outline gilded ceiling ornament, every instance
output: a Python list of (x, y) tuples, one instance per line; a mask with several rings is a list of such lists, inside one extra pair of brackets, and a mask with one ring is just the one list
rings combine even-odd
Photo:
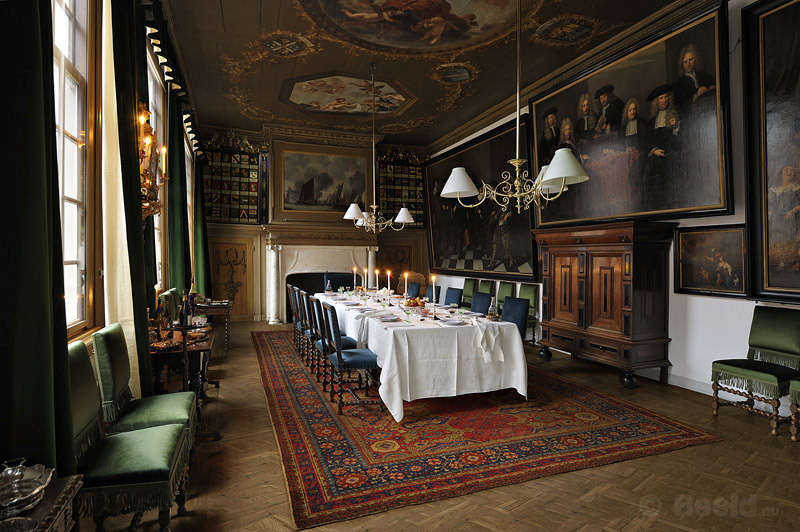
[(466, 62), (450, 62), (437, 65), (428, 72), (428, 77), (442, 84), (449, 84), (456, 83), (460, 84), (474, 81), (479, 76), (481, 69), (472, 63), (468, 61)]
[(578, 48), (583, 48), (589, 45), (595, 36), (615, 31), (625, 25), (603, 26), (603, 22), (598, 19), (577, 14), (562, 14), (551, 19), (536, 27), (530, 38), (532, 42), (552, 47), (567, 47), (574, 46)]
[(231, 56), (227, 54), (222, 54), (222, 70), (233, 77), (242, 76), (264, 66), (275, 64), (281, 59), (300, 58), (305, 58), (314, 53), (321, 51), (321, 47), (299, 34), (280, 30), (268, 32), (261, 32), (257, 38), (248, 44), (248, 48), (236, 56)]

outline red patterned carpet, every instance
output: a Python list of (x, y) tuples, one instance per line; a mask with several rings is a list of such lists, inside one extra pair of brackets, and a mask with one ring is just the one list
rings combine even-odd
[(342, 417), (294, 351), (291, 332), (253, 332), (267, 401), (286, 476), (294, 522), (298, 529), (354, 518), (403, 506), (447, 498), (563, 472), (572, 471), (721, 440), (718, 436), (530, 366), (528, 402), (512, 390), (491, 394), (476, 394), (442, 399), (420, 400), (405, 404), (405, 417), (400, 423), (374, 405), (346, 407)]

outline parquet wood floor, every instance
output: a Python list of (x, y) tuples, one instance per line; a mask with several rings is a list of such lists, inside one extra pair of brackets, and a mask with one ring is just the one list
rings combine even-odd
[[(529, 361), (545, 369), (724, 436), (721, 442), (549, 477), (319, 527), (318, 531), (500, 531), (504, 532), (563, 531), (785, 531), (800, 530), (800, 443), (791, 443), (787, 427), (782, 425), (780, 437), (771, 437), (766, 419), (737, 409), (722, 409), (717, 420), (711, 414), (711, 397), (642, 378), (636, 390), (621, 389), (616, 370), (556, 353), (550, 362), (540, 362), (534, 349), (526, 346)], [(293, 530), (284, 478), (249, 331), (285, 327), (254, 323), (233, 323), (230, 350), (226, 354), (221, 343), (214, 348), (210, 377), (221, 379), (221, 389), (210, 389), (204, 412), (204, 424), (223, 433), (222, 442), (200, 442), (190, 472), (188, 516), (172, 518), (173, 532), (260, 532)], [(151, 532), (158, 531), (156, 511), (146, 512), (140, 530)], [(128, 517), (107, 518), (107, 531), (126, 530)], [(95, 530), (90, 518), (81, 521), (83, 531)]]

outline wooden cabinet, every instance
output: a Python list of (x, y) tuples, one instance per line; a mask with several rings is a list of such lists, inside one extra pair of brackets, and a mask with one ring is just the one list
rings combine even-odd
[(632, 388), (637, 384), (631, 372), (635, 369), (661, 367), (661, 381), (666, 382), (668, 365), (668, 255), (675, 224), (648, 222), (621, 222), (601, 225), (533, 230), (538, 249), (543, 288), (541, 357), (549, 360), (551, 347), (622, 369), (621, 383)]

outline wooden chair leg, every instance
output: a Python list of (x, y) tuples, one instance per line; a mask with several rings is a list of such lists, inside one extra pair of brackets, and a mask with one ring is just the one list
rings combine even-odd
[(105, 532), (103, 523), (108, 514), (104, 513), (93, 515), (93, 521), (96, 527), (94, 532)]
[(138, 526), (141, 521), (143, 514), (143, 512), (137, 512), (133, 514), (131, 521), (128, 527), (128, 532), (135, 532)]
[(793, 403), (790, 405), (791, 415), (791, 426), (790, 424), (791, 440), (797, 443), (798, 439), (798, 412), (800, 408), (797, 404)]
[(183, 516), (187, 515), (186, 504), (186, 500), (187, 496), (186, 493), (188, 482), (188, 470), (184, 475), (180, 482), (179, 487), (175, 500), (178, 506), (177, 511), (177, 516)]
[(165, 508), (159, 509), (158, 517), (158, 521), (160, 528), (160, 532), (170, 532), (170, 508)]
[(335, 376), (336, 378), (334, 367), (331, 363), (329, 374), (329, 382), (330, 388), (329, 392), (330, 396), (330, 402), (334, 402), (334, 396), (336, 383)]
[(713, 381), (712, 384), (713, 395), (712, 396), (712, 413), (714, 416), (718, 415), (718, 410), (719, 406), (718, 399), (718, 394), (719, 390), (717, 381)]
[(773, 407), (773, 411), (770, 417), (771, 435), (776, 436), (778, 435), (779, 416), (778, 412), (780, 404), (780, 400), (774, 399), (769, 401), (768, 405), (769, 404)]

